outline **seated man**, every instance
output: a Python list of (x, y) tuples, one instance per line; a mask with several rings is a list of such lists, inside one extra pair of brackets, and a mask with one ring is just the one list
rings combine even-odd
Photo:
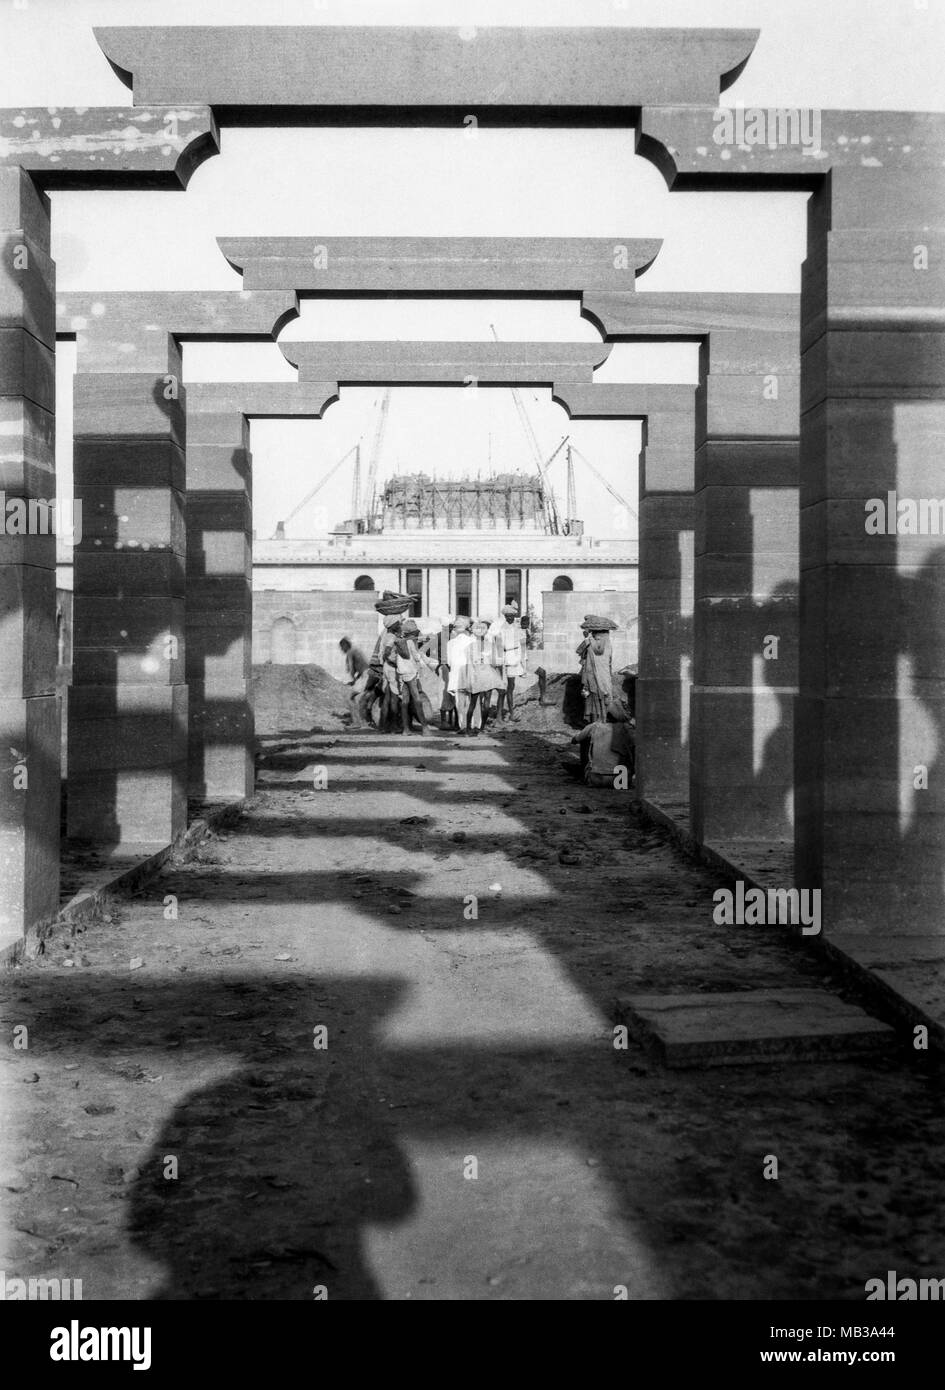
[(585, 782), (591, 786), (614, 786), (620, 769), (626, 768), (628, 786), (634, 774), (635, 758), (635, 742), (633, 730), (625, 710), (614, 700), (607, 707), (606, 718), (588, 725), (570, 741), (580, 746)]

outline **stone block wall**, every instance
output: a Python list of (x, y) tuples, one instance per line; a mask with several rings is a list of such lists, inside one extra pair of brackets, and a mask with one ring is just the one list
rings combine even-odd
[(551, 591), (542, 593), (543, 631), (543, 645), (541, 650), (530, 653), (529, 664), (532, 668), (541, 664), (549, 674), (578, 671), (579, 663), (575, 650), (582, 638), (580, 626), (584, 616), (589, 613), (611, 618), (619, 625), (612, 637), (615, 670), (627, 665), (636, 669), (638, 658), (638, 595), (635, 587), (621, 591)]
[(319, 591), (257, 592), (253, 595), (253, 624), (252, 661), (255, 666), (274, 660), (291, 664), (317, 664), (337, 679), (345, 678), (344, 656), (338, 645), (341, 638), (346, 635), (369, 656), (378, 633), (378, 616), (373, 605), (380, 596), (378, 592)]

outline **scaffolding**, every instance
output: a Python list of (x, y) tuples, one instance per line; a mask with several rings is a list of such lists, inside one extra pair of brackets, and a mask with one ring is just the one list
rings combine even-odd
[(545, 533), (548, 529), (545, 491), (541, 476), (516, 473), (498, 473), (486, 478), (437, 479), (423, 473), (396, 476), (388, 480), (383, 491), (383, 527), (384, 531), (418, 529), (469, 530), (525, 530)]

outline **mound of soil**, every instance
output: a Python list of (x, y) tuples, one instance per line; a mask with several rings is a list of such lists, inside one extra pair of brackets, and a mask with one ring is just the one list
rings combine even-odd
[[(543, 700), (537, 680), (526, 689), (516, 688), (515, 705), (518, 718), (516, 722), (525, 728), (537, 731), (555, 729), (580, 729), (584, 723), (584, 702), (581, 693), (581, 679), (578, 673), (547, 674)], [(622, 671), (614, 676), (614, 693), (626, 707), (631, 715), (635, 713), (635, 675)]]
[(537, 681), (523, 689), (517, 685), (515, 697), (516, 722), (520, 727), (538, 731), (551, 729), (580, 728), (582, 724), (583, 701), (581, 695), (581, 682), (579, 674), (548, 674), (545, 683), (544, 699), (540, 694), (540, 687)]
[(252, 687), (256, 732), (259, 736), (295, 731), (336, 731), (350, 725), (348, 687), (316, 664), (280, 665), (268, 663), (253, 666)]

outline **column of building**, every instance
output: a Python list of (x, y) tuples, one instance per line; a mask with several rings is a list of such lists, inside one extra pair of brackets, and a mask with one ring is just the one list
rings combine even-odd
[(56, 686), (56, 540), (53, 524), (56, 488), (54, 450), (55, 371), (55, 275), (50, 253), (49, 206), (26, 172), (15, 166), (0, 169), (0, 566), (0, 629), (4, 641), (0, 672), (0, 947), (11, 943), (59, 910), (60, 712)]
[(189, 788), (193, 797), (208, 801), (233, 801), (252, 795), (254, 768), (254, 728), (250, 685), (252, 670), (252, 528), (250, 426), (242, 407), (246, 400), (245, 386), (196, 384), (188, 391), (187, 484), (187, 656), (186, 673), (190, 693)]
[(702, 344), (696, 407), (696, 505), (694, 665), (690, 728), (691, 826), (699, 842), (715, 844), (738, 840), (791, 841), (793, 808), (793, 715), (797, 684), (799, 344), (797, 297), (770, 297), (772, 305), (761, 304), (739, 327), (712, 328)]
[(639, 467), (639, 656), (636, 692), (636, 788), (640, 798), (686, 814), (689, 795), (689, 716), (692, 676), (694, 584), (695, 387), (690, 385), (568, 384), (555, 381), (554, 394), (574, 418), (639, 418), (644, 423)]
[[(337, 396), (337, 383), (193, 383), (187, 397), (187, 558), (186, 669), (190, 698), (188, 778), (191, 797), (204, 801), (235, 801), (251, 796), (254, 783), (254, 724), (252, 704), (252, 465), (250, 445), (250, 417), (320, 418), (327, 402)], [(350, 599), (345, 592), (337, 593), (335, 611), (325, 607), (325, 622), (335, 621), (342, 636), (350, 616)]]
[(695, 514), (693, 496), (695, 480), (693, 436), (695, 388), (683, 386), (652, 386), (643, 388), (646, 409), (640, 465), (639, 540), (639, 666), (636, 697), (637, 747), (636, 787), (639, 797), (668, 808), (685, 808), (689, 794), (689, 718), (693, 644)]
[(803, 277), (801, 464), (801, 656), (798, 712), (796, 864), (801, 885), (822, 888), (825, 931), (903, 936), (941, 934), (945, 913), (945, 514), (942, 458), (945, 450), (945, 193), (941, 164), (945, 117), (890, 113), (824, 113), (824, 142), (834, 161), (829, 181), (810, 201), (808, 256)]
[[(170, 842), (186, 825), (187, 715), (184, 628), (185, 592), (184, 478), (185, 406), (179, 343), (167, 332), (137, 333), (135, 316), (96, 337), (79, 335), (74, 398), (74, 467), (76, 500), (82, 506), (83, 534), (75, 550), (73, 683), (69, 693), (68, 834), (79, 839), (111, 843)], [(116, 308), (115, 301), (102, 301), (103, 315)], [(114, 350), (118, 339), (125, 341), (125, 351)]]

